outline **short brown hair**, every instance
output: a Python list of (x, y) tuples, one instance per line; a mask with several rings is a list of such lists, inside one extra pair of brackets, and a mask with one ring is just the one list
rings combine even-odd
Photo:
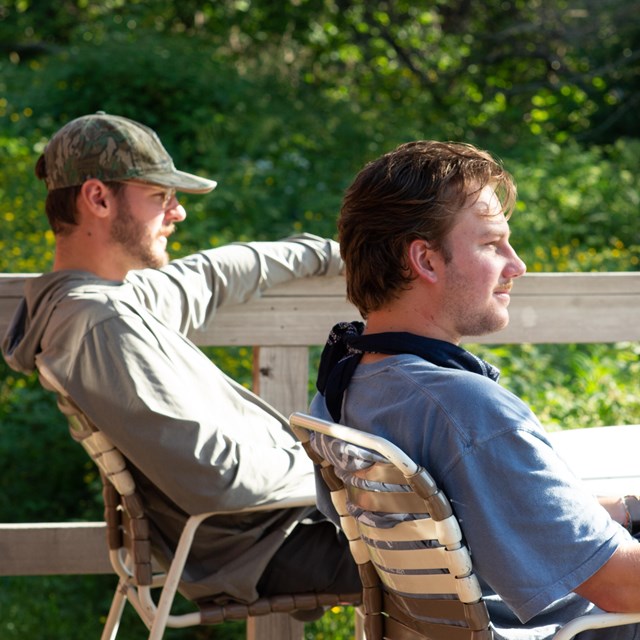
[[(74, 186), (55, 189), (48, 192), (45, 204), (45, 211), (52, 231), (57, 235), (64, 235), (69, 233), (73, 226), (77, 225), (77, 198), (83, 185)], [(42, 154), (35, 165), (35, 174), (38, 179), (43, 180), (47, 177), (46, 161)], [(117, 195), (124, 183), (111, 181), (103, 183)]]
[(393, 299), (412, 279), (406, 260), (408, 245), (415, 239), (425, 239), (437, 250), (446, 250), (445, 242), (447, 235), (455, 223), (457, 214), (465, 205), (469, 197), (479, 192), (487, 185), (494, 185), (506, 216), (510, 215), (515, 203), (516, 189), (513, 179), (500, 163), (487, 152), (464, 143), (425, 141), (416, 141), (401, 145), (394, 150), (371, 162), (362, 169), (346, 192), (338, 221), (339, 241), (346, 268), (348, 299), (357, 306), (363, 317)]

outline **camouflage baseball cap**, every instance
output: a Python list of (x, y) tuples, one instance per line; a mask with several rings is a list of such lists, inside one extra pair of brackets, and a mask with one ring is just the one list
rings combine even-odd
[(96, 178), (103, 181), (117, 181), (136, 180), (173, 188), (179, 191), (194, 193), (205, 193), (215, 189), (217, 182), (177, 170), (170, 156), (153, 130), (128, 118), (97, 112), (96, 114), (83, 116), (73, 120), (60, 129), (49, 142), (43, 154), (46, 168), (45, 182), (48, 190), (80, 185), (90, 178)]

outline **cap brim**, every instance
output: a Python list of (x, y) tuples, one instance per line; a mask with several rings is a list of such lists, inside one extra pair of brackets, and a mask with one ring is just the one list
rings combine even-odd
[(185, 172), (175, 170), (174, 172), (168, 173), (155, 173), (146, 174), (136, 179), (142, 181), (169, 187), (173, 188), (177, 191), (191, 193), (206, 193), (211, 191), (216, 188), (217, 182)]

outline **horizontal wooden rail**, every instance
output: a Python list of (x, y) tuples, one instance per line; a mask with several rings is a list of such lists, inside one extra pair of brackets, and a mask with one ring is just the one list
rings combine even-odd
[(106, 540), (106, 524), (102, 522), (68, 523), (23, 523), (19, 524), (7, 523), (0, 524), (0, 576), (96, 574), (113, 574), (113, 570), (109, 561)]
[[(512, 292), (509, 328), (472, 341), (487, 343), (546, 343), (635, 341), (640, 339), (640, 272), (602, 273), (550, 273), (528, 274), (516, 282)], [(344, 279), (337, 277), (298, 280), (271, 289), (260, 298), (244, 304), (221, 309), (213, 327), (192, 337), (199, 345), (290, 346), (323, 345), (330, 327), (337, 321), (359, 318), (356, 309), (346, 301)], [(21, 296), (25, 280), (35, 274), (0, 274), (0, 336), (4, 332)]]

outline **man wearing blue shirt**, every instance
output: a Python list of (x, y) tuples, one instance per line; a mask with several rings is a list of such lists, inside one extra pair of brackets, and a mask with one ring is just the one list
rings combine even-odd
[[(548, 640), (568, 620), (591, 611), (640, 612), (640, 546), (631, 535), (638, 502), (635, 497), (597, 499), (589, 494), (552, 448), (538, 419), (521, 400), (499, 385), (497, 369), (459, 346), (463, 337), (488, 334), (507, 326), (511, 288), (527, 269), (510, 243), (509, 217), (517, 195), (513, 179), (491, 155), (467, 144), (420, 141), (402, 145), (364, 167), (346, 192), (338, 224), (341, 250), (346, 266), (348, 296), (367, 323), (342, 323), (335, 326), (324, 350), (312, 414), (335, 421), (388, 438), (429, 471), (448, 496), (459, 519), (485, 595), (497, 639)], [(584, 633), (580, 639), (628, 639), (640, 637), (638, 626), (628, 626)]]

